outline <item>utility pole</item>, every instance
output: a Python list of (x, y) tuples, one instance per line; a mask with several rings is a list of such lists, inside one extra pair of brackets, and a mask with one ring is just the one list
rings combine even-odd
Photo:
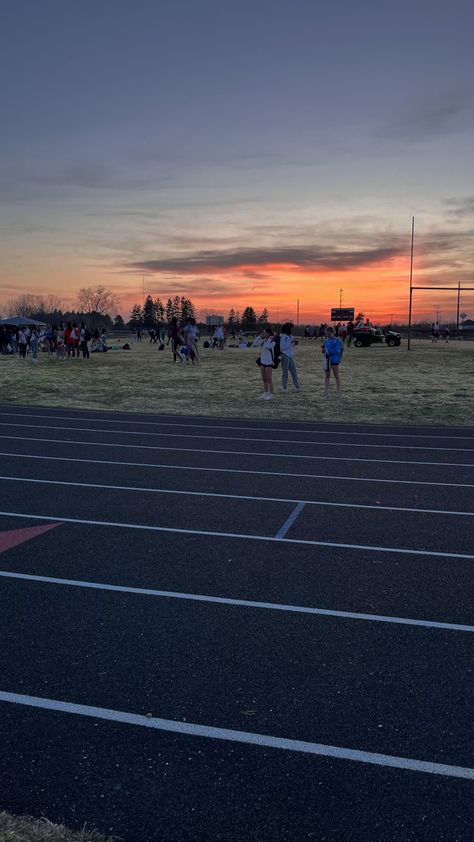
[(297, 306), (296, 323), (297, 328), (299, 325), (300, 305), (300, 301), (301, 300), (297, 299)]
[(342, 308), (343, 290), (344, 289), (340, 289), (339, 292), (340, 293), (339, 298), (339, 304), (340, 308)]
[(408, 329), (407, 350), (411, 350), (411, 333), (412, 311), (413, 285), (412, 286), (413, 274), (413, 265), (414, 243), (415, 218), (413, 215), (412, 220), (411, 243), (410, 273), (410, 277), (409, 281), (410, 285), (409, 294), (409, 312)]
[(460, 312), (460, 297), (461, 287), (461, 283), (459, 280), (458, 284), (457, 303), (456, 329), (459, 330)]

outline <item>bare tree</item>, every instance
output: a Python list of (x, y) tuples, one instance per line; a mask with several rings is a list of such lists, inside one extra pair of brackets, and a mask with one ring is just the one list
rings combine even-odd
[(62, 302), (55, 294), (44, 295), (22, 294), (17, 299), (12, 299), (6, 304), (7, 316), (19, 316), (29, 318), (42, 319), (55, 313), (61, 312), (62, 308)]
[(101, 316), (110, 316), (116, 313), (119, 305), (117, 296), (111, 291), (102, 285), (96, 287), (80, 288), (78, 296), (78, 311), (89, 314), (95, 313)]

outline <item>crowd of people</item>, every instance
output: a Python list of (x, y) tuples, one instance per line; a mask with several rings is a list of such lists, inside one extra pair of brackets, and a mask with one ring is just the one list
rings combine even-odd
[(83, 321), (78, 324), (74, 322), (63, 323), (50, 327), (40, 327), (36, 325), (0, 326), (0, 354), (5, 355), (16, 355), (21, 359), (25, 359), (31, 354), (31, 362), (38, 362), (38, 351), (43, 351), (61, 361), (77, 358), (90, 359), (90, 353), (105, 352), (109, 349), (105, 328), (101, 332), (97, 329), (90, 332)]
[(442, 329), (438, 321), (431, 324), (431, 339), (432, 343), (437, 343), (441, 337), (444, 339), (445, 343), (449, 343), (450, 333), (449, 325), (445, 325)]
[[(254, 339), (253, 346), (260, 348), (260, 355), (256, 361), (260, 369), (264, 392), (259, 397), (264, 400), (274, 400), (273, 371), (279, 367), (281, 361), (281, 388), (283, 392), (288, 392), (288, 376), (291, 375), (292, 382), (295, 390), (300, 392), (300, 384), (295, 359), (295, 346), (297, 342), (293, 335), (294, 325), (290, 321), (282, 325), (279, 333), (275, 333), (270, 325), (263, 326), (261, 333)], [(326, 327), (324, 333), (321, 337), (322, 367), (325, 374), (324, 387), (324, 396), (329, 398), (331, 371), (336, 383), (336, 396), (341, 397), (342, 389), (339, 368), (342, 361), (344, 349), (344, 343), (341, 337), (336, 335), (335, 330), (331, 327)]]
[[(30, 357), (32, 362), (38, 362), (38, 354), (40, 350), (60, 361), (83, 358), (89, 359), (91, 353), (105, 352), (111, 348), (107, 343), (107, 335), (104, 327), (101, 332), (96, 328), (90, 331), (82, 321), (62, 323), (48, 327), (34, 325), (0, 326), (0, 353), (4, 355), (17, 355), (20, 360)], [(274, 397), (273, 373), (281, 366), (281, 390), (287, 393), (290, 376), (294, 390), (298, 392), (301, 388), (295, 358), (295, 347), (298, 343), (293, 334), (294, 326), (291, 322), (285, 322), (277, 332), (268, 324), (261, 327), (258, 335), (250, 341), (242, 330), (236, 335), (234, 328), (227, 331), (223, 323), (211, 327), (209, 337), (203, 343), (205, 348), (223, 350), (225, 346), (246, 349), (252, 346), (259, 349), (260, 353), (256, 361), (260, 369), (263, 391), (259, 398), (272, 401)], [(330, 395), (331, 374), (335, 381), (337, 397), (342, 394), (340, 369), (345, 347), (351, 346), (355, 329), (370, 329), (372, 325), (368, 319), (360, 322), (350, 321), (346, 324), (337, 324), (333, 327), (323, 324), (317, 328), (306, 325), (303, 336), (307, 339), (319, 339), (322, 353), (322, 368), (324, 372), (324, 396)], [(167, 326), (161, 325), (150, 329), (147, 333), (150, 343), (159, 344), (159, 350), (165, 350), (165, 341), (171, 351), (174, 362), (187, 365), (198, 365), (202, 362), (198, 346), (199, 332), (195, 318), (189, 316), (180, 322), (177, 317), (173, 317)], [(442, 337), (449, 342), (449, 327), (442, 328), (437, 322), (432, 324), (431, 337), (434, 343)], [(136, 331), (136, 342), (141, 342), (144, 334), (139, 327)], [(131, 349), (127, 342), (122, 346), (126, 351)]]

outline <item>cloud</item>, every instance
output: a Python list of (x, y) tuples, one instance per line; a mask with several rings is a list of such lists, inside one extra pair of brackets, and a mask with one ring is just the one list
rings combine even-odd
[(392, 140), (413, 143), (424, 141), (467, 129), (472, 126), (474, 119), (474, 98), (472, 94), (458, 93), (437, 102), (412, 104), (408, 109), (402, 111), (377, 129), (375, 133), (376, 138), (380, 140)]
[(399, 256), (402, 247), (398, 244), (377, 245), (363, 249), (337, 248), (309, 245), (273, 247), (240, 248), (229, 250), (202, 250), (186, 256), (144, 260), (128, 264), (128, 269), (135, 271), (146, 271), (158, 274), (200, 275), (215, 271), (246, 270), (258, 267), (281, 266), (298, 269), (309, 269), (331, 271), (342, 271), (385, 262)]
[(469, 197), (457, 198), (447, 198), (444, 202), (448, 209), (448, 213), (457, 217), (469, 216), (474, 214), (474, 195)]

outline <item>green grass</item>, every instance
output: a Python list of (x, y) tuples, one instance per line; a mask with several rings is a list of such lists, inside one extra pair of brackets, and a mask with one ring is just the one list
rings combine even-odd
[(5, 812), (0, 811), (0, 842), (112, 842), (112, 837), (107, 838), (97, 832), (84, 830), (74, 833), (64, 826), (54, 824), (45, 819), (38, 820), (30, 817), (17, 817)]
[(323, 400), (323, 376), (319, 343), (302, 340), (298, 346), (296, 360), (303, 390), (297, 394), (289, 387), (288, 393), (281, 393), (281, 370), (274, 372), (275, 398), (272, 403), (256, 400), (262, 391), (259, 370), (255, 363), (257, 349), (202, 350), (202, 366), (173, 364), (169, 347), (160, 353), (156, 345), (134, 343), (131, 352), (118, 351), (92, 355), (89, 361), (75, 359), (61, 363), (41, 353), (39, 364), (0, 356), (0, 403), (90, 409), (103, 409), (184, 415), (313, 421), (332, 421), (443, 425), (474, 425), (474, 342), (454, 342), (448, 344), (417, 340), (409, 353), (403, 343), (399, 349), (380, 346), (347, 350), (341, 368), (344, 393), (341, 399)]

